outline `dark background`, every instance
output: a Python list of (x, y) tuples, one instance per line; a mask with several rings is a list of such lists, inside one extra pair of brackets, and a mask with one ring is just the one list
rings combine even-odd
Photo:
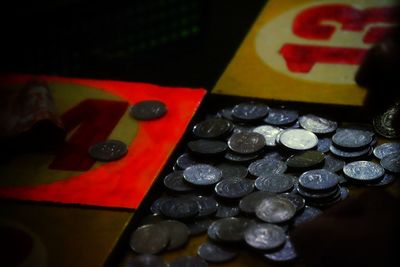
[(112, 1), (66, 0), (60, 1), (39, 0), (32, 3), (21, 1), (14, 1), (12, 5), (2, 6), (1, 17), (1, 29), (0, 72), (5, 72), (55, 75), (73, 77), (149, 82), (164, 85), (169, 85), (212, 88), (233, 56), (254, 21), (267, 0), (146, 0)]

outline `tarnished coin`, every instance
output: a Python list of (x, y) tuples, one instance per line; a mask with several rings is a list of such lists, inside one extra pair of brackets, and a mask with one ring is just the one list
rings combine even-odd
[(288, 237), (283, 247), (277, 251), (270, 252), (264, 253), (264, 257), (272, 261), (277, 262), (291, 262), (297, 259), (298, 257), (297, 253), (292, 243)]
[[(130, 246), (132, 249), (134, 251), (141, 254), (155, 254), (161, 251), (167, 247), (169, 241), (169, 237), (167, 232), (160, 226), (156, 224), (145, 225), (140, 227), (135, 230), (131, 236), (130, 241)], [(142, 241), (146, 240), (146, 242)]]
[(385, 172), (384, 168), (378, 164), (375, 163), (370, 161), (355, 161), (344, 166), (343, 169), (344, 174), (349, 178), (360, 182), (371, 182), (376, 181), (382, 179)]
[(218, 218), (225, 218), (237, 216), (240, 212), (240, 210), (238, 206), (236, 205), (231, 205), (220, 203), (218, 205), (217, 212), (215, 213), (215, 217)]
[(173, 172), (167, 175), (164, 179), (164, 184), (168, 189), (179, 192), (186, 192), (194, 190), (194, 189), (193, 185), (185, 181), (183, 177), (183, 171), (176, 171), (178, 172)]
[(213, 221), (209, 218), (206, 218), (200, 219), (197, 218), (192, 221), (186, 222), (185, 223), (189, 229), (190, 233), (190, 235), (197, 235), (205, 233)]
[(286, 192), (292, 189), (294, 185), (294, 181), (295, 177), (293, 176), (282, 174), (269, 174), (267, 175), (258, 177), (255, 181), (255, 186), (258, 190), (263, 191), (274, 193), (281, 193)]
[(171, 198), (169, 197), (163, 197), (156, 199), (153, 203), (150, 208), (150, 211), (155, 215), (157, 215), (161, 213), (161, 207), (162, 203), (163, 203), (167, 200)]
[(194, 165), (189, 167), (183, 172), (183, 176), (186, 181), (192, 184), (197, 185), (203, 186), (216, 184), (217, 182), (221, 180), (222, 176), (222, 171), (210, 165), (206, 164), (197, 164), (199, 165)]
[(247, 163), (252, 161), (258, 158), (259, 156), (256, 154), (248, 154), (246, 155), (233, 153), (229, 151), (227, 151), (224, 157), (228, 160), (235, 163)]
[(247, 168), (242, 165), (238, 164), (228, 163), (222, 163), (216, 166), (219, 170), (223, 171), (222, 172), (222, 177), (223, 179), (236, 178), (244, 178), (246, 177), (248, 172)]
[(341, 186), (340, 189), (340, 199), (343, 200), (347, 198), (348, 198), (348, 197), (350, 193), (349, 189), (347, 187)]
[(210, 242), (206, 242), (199, 246), (198, 250), (197, 251), (197, 255), (199, 256), (208, 262), (216, 262), (214, 263), (225, 262), (231, 260), (237, 256), (237, 252), (233, 249), (221, 246), (221, 245)]
[(266, 144), (266, 142), (264, 136), (258, 133), (252, 132), (243, 132), (241, 133), (234, 134), (229, 138), (228, 142), (228, 146), (233, 152), (241, 154), (250, 154), (258, 152), (264, 148)]
[(391, 174), (385, 174), (383, 178), (377, 182), (372, 183), (368, 183), (364, 185), (375, 187), (379, 187), (388, 185), (395, 181), (395, 176)]
[(287, 148), (294, 150), (306, 150), (311, 149), (317, 146), (318, 142), (318, 138), (315, 134), (310, 131), (302, 129), (287, 129), (289, 130), (284, 130), (280, 135), (279, 140), (280, 144), (281, 144)]
[(287, 159), (286, 163), (288, 167), (300, 169), (305, 169), (318, 166), (319, 165), (323, 162), (325, 158), (323, 153), (315, 150), (308, 150), (310, 151), (305, 151), (291, 156)]
[(230, 178), (232, 179), (225, 179), (217, 183), (215, 187), (215, 192), (218, 196), (226, 198), (241, 198), (251, 193), (254, 189), (254, 183), (252, 180), (246, 179), (234, 178)]
[(218, 220), (211, 223), (207, 230), (207, 235), (210, 240), (216, 241), (220, 241), (217, 235), (217, 231), (220, 226)]
[(190, 198), (186, 197), (180, 197), (178, 198), (170, 198), (162, 202), (161, 207), (160, 205), (160, 210), (163, 215), (170, 218), (179, 219), (183, 219), (190, 218), (196, 216), (199, 212), (199, 207), (197, 202)]
[(167, 107), (166, 106), (163, 102), (156, 100), (145, 100), (147, 101), (142, 101), (137, 103), (130, 107), (129, 114), (134, 118), (138, 120), (150, 120), (159, 118), (165, 115), (167, 111)]
[(224, 241), (231, 242), (235, 242), (243, 240), (244, 231), (245, 231), (247, 227), (253, 223), (250, 220), (241, 218), (229, 217), (231, 218), (226, 218), (220, 219), (216, 221), (216, 234), (219, 240)]
[(265, 223), (260, 224), (254, 224), (248, 227), (244, 233), (244, 238), (246, 243), (252, 247), (261, 250), (270, 250), (275, 249), (283, 245), (286, 241), (286, 236), (284, 230), (280, 227), (276, 225)]
[(176, 161), (176, 163), (181, 170), (185, 170), (187, 168), (194, 165), (201, 164), (205, 164), (204, 160), (200, 161), (189, 154), (187, 153), (185, 153), (178, 157), (178, 158)]
[(394, 127), (395, 118), (399, 116), (400, 105), (398, 102), (397, 104), (391, 107), (386, 111), (382, 114), (375, 117), (374, 117), (373, 121), (373, 125), (376, 132), (382, 136), (391, 139), (400, 137), (400, 131)]
[(121, 266), (125, 267), (167, 267), (162, 257), (160, 256), (155, 255), (151, 254), (144, 254), (142, 255), (132, 256), (127, 259), (125, 263)]
[(302, 210), (305, 206), (305, 199), (299, 195), (298, 194), (288, 193), (282, 193), (284, 194), (280, 194), (279, 197), (283, 197), (289, 200), (296, 208), (296, 212), (298, 212)]
[(232, 116), (237, 119), (239, 119), (245, 121), (253, 121), (262, 119), (267, 116), (269, 111), (269, 107), (266, 105), (261, 103), (253, 102), (244, 102), (246, 103), (241, 103), (235, 106), (232, 110)]
[(168, 267), (208, 267), (208, 265), (206, 261), (201, 258), (197, 256), (180, 256), (168, 264)]
[[(181, 222), (174, 220), (168, 220), (160, 222), (157, 225), (163, 228), (165, 232), (167, 232), (169, 236), (169, 240), (168, 244), (166, 248), (168, 250), (174, 250), (183, 246), (188, 240), (189, 234), (190, 234), (189, 230), (187, 226)], [(141, 241), (148, 242), (145, 239)]]
[(330, 191), (336, 188), (338, 185), (339, 178), (338, 175), (327, 170), (323, 169), (315, 169), (317, 170), (313, 170), (305, 172), (299, 177), (299, 186), (303, 189), (313, 191)]
[(380, 163), (384, 169), (390, 171), (388, 172), (396, 173), (400, 173), (400, 152), (395, 152), (397, 153), (392, 153), (384, 157), (380, 160)]
[(275, 194), (273, 193), (262, 191), (256, 191), (242, 198), (239, 203), (239, 207), (241, 211), (248, 213), (255, 213), (255, 210), (259, 203), (264, 199), (268, 197), (275, 196)]
[(335, 131), (337, 127), (337, 122), (332, 121), (312, 114), (310, 114), (299, 117), (299, 122), (302, 128), (317, 134), (324, 134), (331, 133)]
[(373, 139), (373, 138), (369, 132), (361, 130), (351, 129), (344, 129), (334, 134), (332, 138), (332, 142), (340, 149), (360, 149), (365, 148), (365, 147), (370, 145)]
[(294, 110), (280, 109), (270, 109), (268, 116), (263, 121), (271, 125), (279, 126), (288, 125), (294, 123), (298, 118), (298, 112)]
[(326, 155), (328, 156), (325, 156), (324, 164), (322, 167), (322, 168), (334, 173), (338, 172), (342, 170), (345, 164), (345, 162), (330, 155)]
[(293, 225), (296, 226), (297, 226), (310, 221), (314, 219), (319, 216), (323, 212), (319, 209), (314, 207), (309, 206), (305, 206), (305, 207), (302, 212), (295, 216), (293, 221)]
[(201, 122), (195, 125), (193, 129), (193, 132), (197, 137), (202, 138), (217, 138), (225, 135), (231, 131), (233, 127), (233, 125), (230, 121), (220, 118), (212, 118)]
[(280, 174), (285, 172), (287, 168), (286, 163), (272, 158), (265, 158), (255, 161), (249, 165), (248, 170), (250, 174), (257, 177), (260, 176), (265, 176), (271, 174)]
[(277, 151), (271, 151), (273, 152), (269, 152), (265, 154), (263, 158), (268, 159), (274, 159), (280, 161), (284, 161), (286, 157), (281, 153)]
[(244, 133), (252, 132), (254, 128), (254, 127), (255, 126), (251, 125), (235, 124), (233, 130), (233, 134)]
[(288, 221), (293, 217), (296, 212), (296, 207), (292, 203), (292, 202), (287, 199), (280, 197), (270, 197), (261, 201), (259, 205), (256, 208), (256, 216), (263, 221), (270, 223), (282, 223)]
[(264, 136), (266, 143), (267, 146), (276, 146), (276, 135), (282, 131), (282, 129), (280, 128), (267, 125), (262, 125), (253, 129), (252, 131), (260, 134)]
[(350, 159), (359, 158), (367, 155), (371, 152), (371, 148), (369, 147), (364, 148), (360, 150), (351, 151), (347, 151), (341, 150), (337, 148), (333, 145), (331, 145), (330, 148), (330, 152), (336, 156), (342, 158), (346, 159)]
[(332, 143), (332, 139), (330, 137), (327, 137), (323, 138), (319, 138), (317, 146), (317, 151), (319, 151), (323, 153), (325, 153), (329, 152), (329, 149)]
[(338, 186), (328, 191), (317, 192), (307, 191), (301, 188), (302, 187), (297, 187), (297, 193), (306, 198), (308, 199), (306, 200), (318, 201), (322, 201), (322, 202), (333, 199), (333, 198), (338, 197), (339, 193), (339, 188)]
[(223, 118), (230, 121), (233, 121), (232, 113), (232, 109), (234, 108), (225, 108), (221, 109), (221, 110), (217, 112), (217, 117)]
[(88, 151), (91, 157), (96, 160), (101, 161), (106, 161), (106, 162), (120, 159), (121, 158), (127, 154), (128, 150), (126, 144), (120, 141), (116, 140), (107, 140), (95, 144), (91, 146), (90, 147)]
[(222, 141), (199, 139), (201, 140), (191, 141), (188, 144), (188, 148), (194, 153), (202, 155), (215, 155), (223, 153), (226, 151), (228, 147), (226, 143)]
[(400, 143), (384, 143), (384, 144), (377, 146), (373, 151), (374, 155), (379, 159), (381, 159), (387, 155), (396, 152), (400, 152)]
[(211, 197), (201, 196), (193, 196), (192, 199), (196, 201), (199, 207), (199, 212), (197, 215), (197, 217), (203, 217), (208, 216), (215, 213), (217, 211), (218, 205), (218, 204), (215, 199)]

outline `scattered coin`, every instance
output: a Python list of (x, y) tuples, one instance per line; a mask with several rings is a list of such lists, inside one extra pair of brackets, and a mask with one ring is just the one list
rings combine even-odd
[(264, 136), (258, 133), (252, 132), (245, 132), (241, 133), (234, 134), (229, 138), (228, 142), (228, 146), (233, 152), (241, 154), (250, 154), (258, 152), (264, 148), (266, 144), (266, 142)]
[(197, 256), (180, 256), (173, 261), (168, 264), (168, 267), (208, 267), (208, 265), (206, 261), (201, 258)]
[(323, 138), (319, 138), (317, 146), (317, 151), (319, 151), (323, 153), (325, 153), (329, 152), (329, 149), (332, 143), (332, 139), (330, 137), (327, 137)]
[(150, 120), (159, 118), (165, 115), (167, 111), (167, 107), (166, 106), (163, 102), (156, 100), (145, 100), (147, 101), (142, 101), (137, 103), (130, 107), (129, 114), (134, 118), (138, 120)]
[(258, 190), (263, 191), (274, 193), (283, 193), (288, 191), (292, 189), (294, 185), (294, 180), (297, 179), (293, 176), (282, 174), (269, 174), (267, 175), (258, 177), (255, 182), (255, 186)]
[(286, 236), (284, 230), (280, 227), (276, 225), (265, 223), (260, 224), (254, 224), (248, 227), (244, 233), (244, 238), (246, 243), (252, 247), (261, 250), (270, 250), (278, 248), (283, 245), (286, 241)]
[(197, 215), (197, 217), (205, 217), (213, 214), (217, 211), (218, 205), (218, 204), (215, 199), (211, 197), (201, 196), (193, 196), (192, 199), (196, 201), (199, 207), (199, 211)]
[(297, 259), (298, 257), (297, 253), (292, 243), (288, 237), (283, 247), (277, 251), (270, 252), (264, 253), (264, 257), (272, 261), (277, 262), (291, 262)]
[(226, 119), (230, 121), (233, 121), (232, 112), (232, 108), (225, 108), (223, 109), (219, 111), (218, 110), (217, 117), (220, 117)]
[(202, 138), (217, 138), (225, 135), (231, 131), (233, 127), (233, 124), (228, 120), (220, 118), (212, 118), (201, 122), (195, 125), (193, 129), (193, 132), (197, 137)]
[(284, 162), (271, 158), (264, 158), (259, 160), (255, 161), (249, 165), (248, 170), (250, 174), (257, 177), (260, 176), (266, 176), (270, 174), (280, 174), (285, 172), (287, 168), (286, 164)]
[(214, 167), (210, 165), (204, 164), (197, 164), (199, 165), (194, 165), (189, 167), (183, 172), (183, 176), (186, 181), (192, 184), (197, 185), (203, 186), (216, 184), (217, 182), (221, 180), (222, 176), (222, 171), (221, 171)]
[(368, 183), (364, 185), (375, 187), (385, 186), (390, 184), (395, 181), (395, 176), (391, 174), (385, 174), (383, 178), (377, 182), (373, 183)]
[(155, 215), (161, 214), (161, 207), (162, 203), (171, 198), (169, 197), (163, 197), (156, 199), (153, 203), (150, 208), (151, 212)]
[(190, 234), (191, 235), (197, 235), (205, 233), (213, 221), (214, 220), (212, 220), (208, 218), (204, 218), (202, 219), (196, 218), (196, 219), (192, 221), (186, 222), (187, 227), (189, 228)]
[(253, 132), (258, 133), (264, 136), (265, 140), (267, 146), (276, 146), (276, 135), (282, 131), (282, 129), (280, 128), (267, 125), (263, 125), (257, 127), (252, 130)]
[(293, 221), (293, 225), (296, 226), (297, 226), (310, 221), (314, 219), (319, 216), (323, 212), (319, 209), (314, 207), (309, 206), (305, 206), (305, 207), (302, 212), (295, 216)]
[(373, 140), (373, 138), (369, 132), (361, 130), (351, 129), (344, 129), (334, 134), (332, 138), (332, 143), (340, 149), (358, 149), (358, 150), (366, 147), (370, 145)]
[(310, 131), (301, 129), (287, 129), (289, 130), (284, 130), (280, 135), (279, 140), (280, 144), (281, 144), (287, 148), (294, 150), (306, 150), (311, 149), (317, 146), (318, 142), (318, 139), (316, 135)]
[(215, 187), (215, 192), (218, 196), (226, 198), (241, 198), (251, 193), (254, 189), (254, 182), (248, 179), (232, 178), (230, 179), (225, 179), (217, 183)]
[(188, 147), (193, 153), (203, 155), (215, 155), (223, 153), (226, 151), (228, 146), (225, 142), (215, 140), (211, 140), (199, 139), (201, 140), (191, 141), (188, 143)]
[(259, 203), (264, 199), (268, 197), (275, 196), (275, 194), (273, 193), (262, 191), (256, 191), (244, 197), (240, 200), (239, 205), (240, 210), (246, 213), (255, 213), (255, 210)]
[(216, 225), (214, 226), (216, 229), (216, 234), (219, 240), (223, 241), (232, 242), (237, 242), (243, 240), (244, 232), (246, 229), (251, 223), (251, 221), (246, 219), (241, 218), (229, 217), (231, 218), (226, 218), (220, 219), (216, 221)]
[(322, 167), (322, 168), (334, 173), (338, 172), (342, 170), (345, 164), (345, 162), (330, 155), (326, 155), (328, 156), (325, 156), (324, 164)]
[(299, 122), (302, 128), (317, 134), (324, 134), (331, 133), (335, 131), (337, 127), (337, 122), (332, 121), (315, 115), (309, 114), (299, 117)]
[(379, 159), (381, 159), (387, 155), (396, 152), (400, 152), (400, 143), (385, 143), (376, 147), (373, 151), (374, 155)]
[(162, 257), (160, 256), (155, 255), (151, 254), (143, 254), (141, 255), (136, 255), (128, 258), (124, 265), (122, 266), (127, 267), (167, 267)]
[(233, 153), (229, 151), (227, 151), (225, 155), (225, 159), (226, 159), (232, 162), (237, 163), (247, 163), (252, 161), (253, 160), (257, 159), (259, 156), (256, 154), (248, 154), (246, 155)]
[(316, 169), (318, 170), (313, 170), (305, 172), (299, 177), (299, 186), (300, 186), (304, 189), (312, 191), (330, 191), (337, 187), (339, 178), (338, 175), (324, 169)]
[(160, 205), (160, 210), (163, 215), (169, 218), (178, 219), (183, 219), (190, 218), (196, 216), (199, 212), (199, 208), (198, 203), (194, 200), (190, 198), (184, 197), (179, 197), (175, 198), (170, 198), (162, 202), (161, 207)]
[(93, 159), (100, 161), (106, 161), (106, 162), (120, 159), (121, 158), (127, 154), (128, 150), (126, 144), (120, 141), (116, 140), (107, 140), (95, 144), (91, 146), (90, 147), (88, 152)]
[(256, 208), (256, 216), (263, 221), (270, 223), (282, 223), (288, 221), (293, 217), (296, 212), (296, 207), (292, 203), (292, 202), (287, 199), (279, 197), (270, 197), (261, 201), (259, 205)]
[(338, 186), (336, 186), (336, 187), (328, 191), (317, 192), (313, 192), (307, 191), (301, 188), (302, 187), (297, 187), (297, 193), (306, 198), (308, 199), (306, 200), (319, 201), (326, 202), (338, 197), (340, 191)]
[(204, 162), (200, 162), (200, 161), (189, 154), (187, 153), (185, 153), (178, 157), (178, 158), (176, 161), (177, 166), (182, 170), (184, 170), (189, 167), (195, 165), (200, 164), (204, 164)]
[(386, 170), (393, 173), (400, 173), (400, 152), (395, 152), (397, 153), (392, 153), (382, 158), (380, 162), (381, 166)]
[(330, 147), (330, 152), (336, 156), (342, 158), (346, 159), (350, 159), (359, 158), (367, 155), (371, 152), (371, 148), (369, 147), (364, 148), (364, 149), (352, 151), (347, 151), (341, 150), (332, 145)]
[(282, 193), (284, 194), (280, 194), (279, 197), (283, 197), (289, 200), (296, 208), (296, 212), (298, 212), (304, 209), (305, 205), (305, 199), (299, 195), (291, 193)]
[(178, 172), (173, 172), (168, 175), (164, 178), (164, 184), (168, 189), (179, 192), (186, 192), (194, 190), (194, 187), (189, 183), (184, 180), (183, 175), (183, 171), (176, 171)]
[(197, 251), (197, 255), (209, 262), (216, 262), (214, 263), (225, 262), (231, 260), (237, 256), (237, 252), (230, 248), (224, 247), (220, 245), (210, 242), (206, 242), (199, 246), (198, 250)]
[[(134, 251), (141, 254), (155, 254), (161, 251), (167, 247), (169, 241), (169, 237), (168, 235), (161, 226), (154, 224), (148, 224), (150, 225), (145, 225), (138, 228), (134, 231), (130, 239), (130, 246), (132, 249)], [(142, 241), (146, 240), (146, 242)]]
[(239, 164), (227, 163), (222, 163), (216, 166), (219, 170), (223, 171), (222, 172), (222, 177), (223, 179), (236, 178), (244, 178), (246, 177), (248, 172), (247, 168)]
[(254, 121), (262, 119), (267, 116), (267, 115), (269, 111), (269, 107), (264, 104), (260, 103), (252, 102), (247, 102), (245, 103), (241, 103), (235, 106), (232, 110), (232, 117), (245, 121)]
[[(168, 245), (167, 245), (166, 249), (169, 250), (174, 250), (179, 248), (183, 246), (188, 240), (189, 234), (189, 230), (187, 226), (181, 222), (174, 220), (168, 220), (160, 222), (157, 225), (163, 228), (164, 232), (168, 233), (169, 239)], [(145, 238), (143, 241), (148, 242)]]
[(344, 166), (343, 171), (346, 176), (351, 179), (360, 182), (370, 182), (377, 181), (383, 178), (383, 176), (385, 172), (384, 168), (378, 164), (368, 161), (355, 161)]
[(268, 116), (263, 121), (271, 125), (279, 126), (288, 125), (294, 123), (298, 118), (298, 112), (294, 110), (280, 109), (270, 109)]
[(373, 121), (373, 125), (376, 132), (382, 136), (391, 139), (400, 137), (400, 132), (395, 128), (394, 124), (395, 118), (399, 116), (400, 103), (397, 103), (382, 114), (375, 117), (374, 117)]
[(216, 214), (215, 215), (216, 218), (225, 218), (237, 216), (240, 212), (240, 210), (238, 206), (236, 205), (230, 205), (219, 203)]
[(323, 162), (325, 158), (323, 153), (315, 150), (311, 150), (309, 151), (305, 151), (298, 154), (293, 155), (287, 159), (286, 163), (288, 167), (300, 169), (304, 169), (318, 166), (319, 165)]

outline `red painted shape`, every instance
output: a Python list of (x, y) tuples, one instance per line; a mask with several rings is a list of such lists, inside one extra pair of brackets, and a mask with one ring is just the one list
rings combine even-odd
[(292, 28), (293, 33), (298, 36), (306, 39), (321, 40), (329, 40), (337, 29), (334, 25), (326, 25), (325, 22), (337, 22), (342, 25), (341, 29), (345, 31), (363, 31), (368, 24), (377, 23), (394, 23), (399, 22), (400, 6), (380, 7), (368, 8), (363, 10), (355, 8), (350, 5), (342, 4), (331, 4), (327, 5), (316, 6), (306, 9), (298, 14), (293, 23)]
[(367, 44), (373, 44), (383, 39), (383, 37), (389, 34), (393, 31), (394, 27), (371, 27), (365, 35), (363, 39), (363, 42)]
[(124, 114), (128, 106), (128, 102), (93, 99), (86, 99), (62, 115), (61, 118), (65, 126), (66, 131), (69, 132), (79, 126), (79, 127), (64, 145), (56, 156), (53, 162), (49, 165), (49, 169), (76, 171), (85, 171), (90, 169), (95, 162), (88, 154), (88, 150), (91, 145), (101, 141), (105, 141)]
[(359, 64), (362, 60), (367, 50), (365, 49), (353, 48), (335, 47), (331, 47), (308, 45), (288, 44), (284, 44), (280, 51), (286, 62), (288, 69), (293, 72), (302, 73), (306, 73), (310, 72), (313, 66), (317, 63), (340, 64), (350, 64), (354, 65)]

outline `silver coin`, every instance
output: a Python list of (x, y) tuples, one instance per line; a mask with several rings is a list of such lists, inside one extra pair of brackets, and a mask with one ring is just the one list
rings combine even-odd
[(228, 142), (228, 146), (233, 152), (241, 154), (250, 154), (258, 152), (264, 148), (266, 144), (266, 142), (264, 136), (258, 133), (250, 132), (243, 132), (241, 133), (234, 134), (229, 138)]
[(225, 179), (217, 183), (215, 187), (215, 192), (218, 196), (226, 198), (241, 198), (251, 193), (254, 189), (254, 183), (252, 180), (246, 179), (233, 178), (231, 179)]
[(189, 167), (194, 165), (201, 164), (207, 164), (207, 162), (201, 161), (200, 161), (189, 154), (187, 153), (185, 153), (178, 157), (178, 158), (176, 161), (177, 166), (182, 170), (184, 170)]
[(246, 121), (252, 121), (261, 119), (267, 116), (267, 115), (269, 111), (269, 107), (266, 105), (261, 103), (253, 102), (244, 102), (246, 103), (241, 103), (235, 106), (232, 110), (232, 115), (234, 118)]
[(190, 232), (187, 226), (181, 222), (174, 220), (168, 220), (157, 223), (157, 225), (163, 228), (165, 232), (167, 232), (169, 236), (169, 240), (168, 244), (166, 248), (168, 250), (174, 250), (183, 246), (188, 240), (188, 239)]
[(223, 171), (222, 172), (222, 177), (223, 179), (236, 178), (244, 178), (247, 176), (248, 172), (247, 168), (244, 166), (239, 164), (227, 163), (222, 163), (216, 166), (219, 170)]
[(255, 186), (258, 190), (263, 191), (274, 193), (283, 193), (288, 191), (292, 189), (294, 185), (294, 179), (297, 179), (293, 176), (281, 174), (268, 174), (270, 175), (262, 176), (258, 177), (255, 181)]
[(298, 112), (294, 110), (280, 109), (270, 109), (270, 110), (267, 116), (264, 120), (264, 122), (268, 123), (268, 124), (277, 126), (288, 125), (294, 123), (298, 118)]
[(254, 224), (248, 227), (244, 233), (244, 238), (246, 243), (250, 246), (257, 249), (262, 250), (270, 250), (278, 248), (283, 245), (286, 241), (286, 236), (284, 230), (280, 227), (276, 225), (265, 223), (260, 224)]
[(190, 141), (188, 144), (188, 149), (189, 147), (190, 151), (198, 155), (215, 155), (223, 153), (227, 150), (228, 147), (226, 143), (222, 141), (214, 140), (201, 139), (194, 141)]
[(299, 186), (300, 186), (304, 189), (314, 191), (330, 191), (337, 187), (338, 185), (339, 178), (337, 174), (331, 172), (324, 169), (315, 169), (317, 170), (313, 170), (305, 172), (299, 177)]
[(371, 152), (371, 148), (369, 147), (364, 148), (364, 149), (352, 151), (347, 151), (341, 150), (337, 148), (333, 145), (331, 145), (330, 148), (330, 152), (336, 156), (342, 158), (346, 159), (350, 159), (359, 158), (367, 155)]
[(355, 161), (344, 166), (343, 169), (344, 174), (349, 178), (350, 178), (357, 181), (366, 182), (376, 181), (382, 179), (385, 172), (384, 168), (378, 164), (368, 161)]
[(165, 216), (171, 218), (178, 219), (182, 219), (191, 218), (195, 216), (199, 213), (199, 207), (197, 202), (191, 198), (185, 197), (178, 197), (174, 198), (170, 198), (162, 202), (160, 208), (161, 213)]
[(270, 252), (264, 253), (264, 257), (268, 259), (269, 260), (276, 262), (291, 262), (297, 259), (298, 257), (297, 253), (292, 243), (288, 237), (283, 247), (277, 251)]
[(232, 130), (233, 126), (233, 124), (229, 121), (224, 119), (218, 118), (210, 118), (195, 125), (193, 129), (193, 132), (197, 137), (202, 138), (217, 138), (225, 135)]
[(282, 131), (282, 132), (279, 138), (279, 140), (280, 144), (281, 144), (287, 148), (294, 150), (306, 150), (311, 149), (317, 146), (318, 142), (318, 137), (313, 133), (307, 130), (299, 129), (290, 129)]
[(302, 128), (317, 134), (324, 134), (331, 133), (335, 131), (337, 127), (337, 122), (332, 121), (312, 114), (310, 114), (299, 117), (299, 122)]
[(400, 173), (400, 152), (395, 152), (397, 153), (392, 153), (382, 158), (380, 162), (381, 166), (386, 170), (393, 173)]
[(381, 159), (385, 156), (392, 153), (396, 152), (400, 152), (400, 143), (385, 143), (376, 147), (373, 151), (374, 155), (379, 159)]
[(385, 174), (383, 178), (377, 182), (373, 183), (368, 183), (365, 185), (369, 186), (374, 187), (379, 187), (388, 185), (395, 181), (396, 177), (394, 175), (390, 174)]
[(361, 149), (369, 145), (370, 145), (373, 140), (373, 138), (369, 132), (361, 130), (353, 129), (344, 129), (334, 134), (332, 138), (332, 142), (339, 148), (348, 149)]
[(314, 219), (319, 216), (323, 212), (319, 209), (314, 207), (309, 206), (305, 206), (305, 207), (302, 212), (295, 216), (293, 221), (293, 225), (296, 226), (297, 226), (310, 221)]
[(108, 140), (100, 142), (99, 142), (89, 147), (89, 148), (88, 152), (93, 159), (100, 161), (104, 161), (106, 162), (120, 159), (126, 155), (128, 151), (127, 145), (124, 143), (120, 141), (116, 140)]
[(203, 186), (216, 184), (217, 182), (221, 180), (222, 176), (222, 171), (210, 165), (206, 164), (197, 164), (199, 165), (194, 165), (189, 167), (184, 170), (183, 175), (184, 179), (191, 184)]
[(166, 106), (163, 102), (156, 100), (146, 100), (134, 104), (134, 105), (130, 107), (129, 114), (134, 118), (138, 120), (151, 120), (159, 118), (165, 115), (167, 111), (167, 107)]
[(208, 267), (208, 265), (206, 261), (201, 258), (197, 256), (180, 256), (168, 264), (168, 267)]
[(198, 205), (199, 209), (199, 211), (196, 217), (205, 217), (213, 214), (217, 211), (218, 205), (218, 204), (214, 198), (212, 197), (202, 196), (198, 195), (200, 196), (193, 196), (189, 198), (193, 199)]
[(216, 225), (213, 227), (216, 227), (216, 234), (219, 240), (223, 241), (232, 242), (237, 242), (243, 240), (244, 231), (248, 228), (251, 223), (251, 221), (246, 219), (241, 218), (229, 217), (231, 218), (226, 218), (220, 219), (216, 221)]
[(338, 196), (339, 191), (340, 191), (338, 186), (332, 189), (333, 190), (318, 192), (312, 192), (304, 190), (300, 187), (297, 187), (297, 193), (299, 194), (308, 200), (317, 201), (324, 201), (329, 200)]
[(247, 163), (252, 161), (258, 158), (259, 156), (256, 154), (249, 154), (245, 155), (241, 154), (232, 153), (229, 151), (227, 151), (224, 157), (226, 159), (234, 163)]
[(231, 205), (219, 203), (218, 206), (216, 214), (215, 212), (215, 217), (218, 218), (225, 218), (237, 216), (240, 212), (240, 210), (238, 206), (234, 204), (235, 205)]
[(217, 263), (224, 262), (231, 260), (237, 256), (237, 251), (233, 250), (233, 249), (221, 246), (221, 245), (210, 242), (206, 242), (199, 246), (198, 250), (197, 251), (197, 255), (199, 256), (208, 262), (213, 262)]
[(332, 143), (332, 139), (330, 137), (326, 137), (324, 138), (319, 138), (318, 144), (317, 147), (317, 151), (319, 151), (323, 153), (325, 153), (329, 152), (329, 149)]
[(183, 175), (183, 171), (176, 171), (178, 172), (173, 172), (167, 175), (164, 179), (164, 184), (168, 189), (179, 192), (186, 192), (194, 190), (194, 188), (192, 184), (190, 184), (184, 180)]
[[(164, 231), (164, 230), (161, 226), (154, 224), (145, 225), (140, 227), (135, 230), (131, 236), (130, 241), (130, 246), (132, 249), (134, 251), (141, 254), (155, 254), (161, 251), (167, 247), (169, 241), (169, 237), (168, 233)], [(142, 241), (146, 240), (146, 242)]]
[(186, 222), (185, 223), (189, 229), (191, 237), (193, 235), (199, 235), (204, 233), (207, 232), (208, 227), (210, 226), (213, 221), (209, 218), (204, 218), (200, 219), (196, 218), (195, 220)]
[(319, 151), (313, 150), (308, 150), (310, 151), (305, 151), (291, 156), (287, 159), (286, 163), (288, 167), (296, 169), (310, 169), (311, 167), (315, 167), (319, 165), (323, 162), (325, 158), (323, 153)]
[(139, 255), (131, 256), (126, 260), (122, 266), (125, 267), (167, 267), (162, 257), (160, 256), (155, 255), (151, 254), (142, 254), (144, 255)]
[(283, 197), (289, 200), (296, 208), (296, 212), (298, 212), (302, 210), (305, 206), (305, 199), (299, 195), (298, 194), (288, 193), (282, 193), (284, 194), (280, 194), (279, 197)]
[(287, 168), (286, 163), (272, 158), (264, 158), (259, 160), (255, 161), (249, 165), (248, 170), (250, 174), (257, 177), (260, 176), (265, 176), (271, 174), (280, 174), (285, 172)]
[(326, 155), (325, 158), (324, 164), (322, 167), (322, 168), (334, 173), (338, 172), (342, 170), (345, 164), (345, 162), (330, 155)]
[(246, 196), (240, 200), (239, 205), (240, 210), (247, 213), (255, 213), (255, 210), (259, 203), (264, 199), (268, 197), (275, 196), (275, 194), (273, 193), (261, 191), (256, 191)]
[(252, 131), (263, 135), (265, 139), (267, 147), (268, 146), (276, 146), (276, 137), (278, 133), (282, 131), (282, 129), (280, 128), (267, 125), (263, 125), (255, 128)]
[(287, 199), (279, 197), (269, 197), (262, 200), (256, 208), (255, 212), (257, 217), (263, 221), (270, 223), (282, 223), (288, 221), (295, 215), (296, 211), (296, 207), (292, 203), (292, 202)]

